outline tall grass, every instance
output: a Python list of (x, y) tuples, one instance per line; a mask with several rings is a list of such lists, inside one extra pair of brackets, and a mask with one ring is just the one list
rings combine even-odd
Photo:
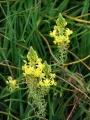
[[(71, 79), (71, 81), (67, 81), (68, 75), (59, 68), (53, 68), (53, 72), (55, 69), (59, 77), (57, 79), (59, 82), (57, 89), (52, 88), (48, 94), (45, 99), (47, 102), (46, 119), (53, 120), (81, 120), (90, 119), (90, 112), (89, 108), (90, 102), (86, 95), (90, 94), (90, 72), (89, 74), (90, 68), (89, 58), (84, 60), (84, 64), (80, 60), (90, 55), (90, 39), (89, 41), (90, 35), (90, 20), (89, 22), (90, 16), (89, 12), (90, 10), (90, 0), (79, 0), (81, 1), (76, 0), (72, 1), (68, 0), (30, 0), (4, 0), (2, 1), (0, 0), (0, 57), (0, 120), (27, 120), (31, 120), (44, 119), (42, 118), (33, 118), (33, 114), (32, 109), (27, 103), (27, 97), (26, 86), (22, 84), (20, 91), (17, 90), (12, 94), (7, 91), (6, 82), (7, 76), (11, 76), (18, 79), (22, 76), (22, 72), (21, 68), (23, 64), (23, 60), (25, 57), (31, 45), (37, 52), (39, 57), (46, 61), (52, 65), (52, 57), (46, 42), (44, 38), (45, 37), (50, 46), (50, 47), (54, 53), (55, 47), (53, 43), (53, 39), (49, 35), (50, 31), (52, 30), (59, 13), (61, 13), (68, 23), (68, 27), (73, 30), (73, 34), (70, 38), (71, 42), (70, 43), (70, 47), (68, 53), (67, 67), (72, 73), (72, 77), (76, 77), (77, 73), (80, 76), (75, 80)], [(84, 91), (80, 85), (82, 85), (82, 81), (81, 77), (85, 83), (86, 87), (88, 87), (88, 92), (84, 94), (84, 92), (80, 93), (80, 91)], [(27, 117), (30, 112), (31, 117)], [(79, 61), (75, 64), (72, 62)], [(79, 91), (75, 87), (81, 89)], [(75, 107), (74, 113), (73, 111), (74, 105)], [(68, 63), (72, 63), (70, 66)], [(81, 81), (79, 84), (78, 81)]]

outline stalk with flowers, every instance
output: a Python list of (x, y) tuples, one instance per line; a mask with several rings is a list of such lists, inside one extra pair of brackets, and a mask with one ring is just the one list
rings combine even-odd
[(52, 31), (50, 31), (50, 36), (54, 38), (54, 44), (55, 44), (57, 48), (56, 49), (56, 53), (55, 54), (57, 59), (59, 60), (60, 64), (65, 64), (65, 63), (67, 59), (67, 51), (66, 51), (69, 47), (70, 40), (69, 39), (69, 35), (73, 33), (70, 29), (66, 27), (67, 23), (63, 17), (62, 16), (60, 12), (58, 19), (56, 21), (56, 25), (54, 26), (54, 30)]
[(27, 55), (27, 61), (24, 61), (25, 65), (24, 63), (24, 66), (22, 66), (22, 70), (24, 71), (23, 74), (25, 78), (28, 90), (28, 101), (29, 103), (29, 99), (32, 98), (33, 100), (32, 105), (33, 103), (33, 107), (35, 105), (38, 110), (37, 114), (40, 115), (46, 116), (45, 115), (46, 104), (44, 98), (44, 97), (48, 92), (50, 88), (50, 86), (51, 86), (55, 85), (56, 87), (56, 82), (54, 81), (55, 77), (55, 74), (51, 73), (51, 69), (50, 65), (48, 65), (46, 61), (43, 63), (42, 64), (42, 59), (38, 57), (38, 56), (35, 50), (31, 47), (30, 50)]

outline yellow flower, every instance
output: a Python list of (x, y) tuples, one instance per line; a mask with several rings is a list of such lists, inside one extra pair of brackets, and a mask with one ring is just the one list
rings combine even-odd
[(49, 74), (51, 79), (53, 79), (57, 76), (56, 75), (51, 73)]
[(44, 84), (44, 86), (48, 87), (52, 84), (50, 84), (50, 80), (46, 78), (43, 82)]
[(65, 31), (65, 36), (68, 36), (73, 33), (68, 27)]
[(8, 86), (8, 90), (11, 92), (15, 90), (18, 86), (16, 82), (17, 81), (11, 78), (13, 77), (9, 77), (7, 78), (8, 80), (6, 82)]
[(52, 85), (56, 86), (57, 84), (53, 79), (51, 82), (51, 86)]
[(45, 75), (40, 68), (37, 68), (34, 72), (34, 76), (39, 78), (43, 78)]
[(50, 87), (51, 83), (50, 85), (50, 80), (46, 78), (45, 80), (41, 80), (38, 85), (41, 86)]
[(24, 64), (26, 65), (22, 66), (22, 70), (24, 70), (24, 71), (23, 75), (26, 76), (34, 73), (35, 69), (34, 71), (34, 67), (32, 67), (29, 65)]
[(38, 86), (42, 86), (49, 87), (53, 85), (56, 86), (56, 81), (55, 83), (54, 79), (51, 80), (47, 78), (43, 80), (40, 80)]

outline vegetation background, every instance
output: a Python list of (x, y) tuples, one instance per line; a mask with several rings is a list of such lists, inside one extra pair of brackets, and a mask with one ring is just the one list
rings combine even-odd
[[(0, 0), (0, 120), (41, 120), (45, 119), (52, 120), (90, 120), (90, 96), (89, 98), (90, 92), (90, 0), (52, 0)], [(23, 64), (23, 60), (25, 57), (31, 45), (37, 52), (39, 57), (46, 61), (52, 65), (51, 61), (53, 59), (48, 47), (47, 43), (48, 41), (49, 46), (52, 50), (52, 53), (54, 53), (55, 47), (53, 43), (53, 39), (51, 38), (49, 34), (55, 24), (55, 22), (58, 16), (60, 12), (66, 20), (68, 24), (68, 28), (69, 28), (74, 32), (70, 37), (71, 43), (70, 41), (70, 46), (68, 52), (67, 68), (73, 73), (73, 79), (70, 81), (68, 81), (67, 73), (61, 69), (53, 68), (53, 71), (58, 71), (58, 78), (59, 84), (57, 89), (52, 88), (52, 89), (45, 98), (47, 102), (46, 118), (33, 118), (33, 113), (31, 113), (31, 117), (27, 117), (31, 109), (27, 102), (26, 94), (25, 85), (22, 84), (20, 90), (15, 92), (12, 94), (7, 91), (6, 82), (7, 76), (11, 76), (18, 79), (22, 76), (22, 72), (21, 68)], [(82, 78), (85, 86), (82, 88)], [(88, 91), (83, 91), (88, 88)], [(45, 42), (46, 38), (47, 42)]]

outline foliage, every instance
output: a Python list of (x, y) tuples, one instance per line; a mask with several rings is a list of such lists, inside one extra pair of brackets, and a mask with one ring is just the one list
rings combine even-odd
[[(0, 3), (0, 62), (0, 120), (46, 120), (44, 119), (53, 120), (82, 120), (90, 119), (90, 109), (89, 111), (90, 103), (90, 75), (89, 71), (90, 71), (89, 63), (90, 51), (89, 52), (90, 46), (90, 23), (89, 19), (90, 19), (89, 12), (90, 4), (90, 0), (79, 0), (81, 1), (76, 0), (72, 1), (68, 0), (26, 0), (1, 0)], [(38, 55), (38, 59), (39, 58), (43, 59), (41, 60), (34, 66), (46, 64), (51, 66), (52, 72), (50, 69), (50, 74), (56, 74), (55, 80), (57, 81), (57, 85), (49, 88), (48, 94), (44, 96), (44, 100), (40, 95), (41, 91), (39, 88), (38, 94), (35, 94), (35, 90), (33, 90), (33, 84), (31, 87), (26, 80), (28, 78), (28, 74), (25, 80), (23, 76), (24, 67), (22, 71), (22, 66), (27, 65), (29, 66), (26, 55), (30, 53), (29, 52), (30, 47), (31, 45)], [(58, 27), (54, 27), (57, 23), (59, 12), (63, 17), (62, 21), (67, 22), (67, 27), (74, 32), (69, 38), (70, 42), (66, 46), (61, 48), (68, 48), (63, 50), (67, 57), (64, 62), (59, 62), (58, 55), (61, 56), (61, 51), (56, 50), (58, 44), (53, 44), (57, 42), (50, 35), (53, 28), (58, 29)], [(35, 101), (36, 102), (42, 100), (42, 103), (45, 103), (46, 111), (46, 116), (41, 116), (41, 114), (37, 114), (38, 108), (40, 104), (30, 104)], [(32, 91), (33, 95), (31, 97), (28, 93)], [(36, 72), (36, 70), (39, 67), (34, 67)], [(69, 29), (64, 28), (64, 31)], [(25, 63), (22, 61), (26, 59)], [(44, 61), (48, 61), (45, 64)], [(11, 92), (7, 91), (11, 89)], [(36, 101), (33, 98), (37, 98)], [(59, 52), (57, 56), (57, 51)], [(41, 70), (41, 74), (43, 73)], [(43, 86), (42, 89), (43, 92)], [(27, 98), (28, 95), (28, 100)], [(42, 112), (42, 108), (41, 109)]]

